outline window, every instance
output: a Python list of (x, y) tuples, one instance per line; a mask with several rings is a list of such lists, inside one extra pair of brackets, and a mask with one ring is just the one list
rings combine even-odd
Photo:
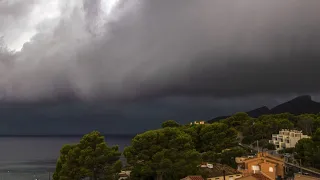
[(269, 167), (269, 172), (273, 172), (273, 167)]
[(255, 173), (260, 171), (260, 167), (256, 165), (253, 165), (252, 168), (253, 172)]

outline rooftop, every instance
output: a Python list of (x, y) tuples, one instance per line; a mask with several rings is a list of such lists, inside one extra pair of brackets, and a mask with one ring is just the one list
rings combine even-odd
[(302, 133), (302, 131), (295, 130), (283, 129), (278, 132), (291, 132), (298, 133)]
[(271, 180), (271, 179), (267, 177), (262, 174), (258, 173), (260, 174), (252, 174), (252, 176), (260, 180)]
[(258, 154), (252, 157), (236, 157), (236, 162), (239, 163), (244, 163), (245, 161), (252, 160), (256, 159), (267, 158), (282, 162), (284, 160), (281, 157), (274, 155), (269, 154), (268, 152), (259, 152)]
[(271, 180), (271, 179), (267, 177), (262, 174), (258, 173), (259, 174), (251, 174), (251, 175), (239, 178), (238, 180), (247, 180), (251, 179), (262, 180)]
[(213, 164), (211, 165), (213, 165), (212, 168), (206, 167), (201, 169), (207, 174), (205, 175), (208, 175), (210, 177), (216, 177), (223, 176), (223, 170), (225, 171), (225, 175), (241, 174), (240, 172), (236, 170), (229, 166), (217, 163)]
[(205, 180), (201, 177), (203, 176), (187, 176), (187, 177), (183, 179), (184, 180), (184, 179), (193, 180)]

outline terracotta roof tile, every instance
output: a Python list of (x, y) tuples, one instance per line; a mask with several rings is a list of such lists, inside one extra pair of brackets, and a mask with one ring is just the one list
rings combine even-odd
[(239, 179), (239, 180), (242, 179), (247, 179), (248, 177), (252, 177), (256, 179), (257, 180), (271, 180), (271, 179), (267, 177), (260, 173), (256, 174), (252, 174), (248, 176), (244, 176), (240, 178)]
[(270, 180), (270, 179), (262, 174), (258, 173), (260, 174), (253, 174), (251, 175), (259, 180)]
[(241, 173), (229, 166), (217, 163), (215, 163), (214, 165), (213, 163), (213, 168), (201, 168), (201, 170), (207, 174), (208, 174), (208, 176), (212, 177), (216, 177), (223, 176), (223, 170), (225, 170), (225, 175), (228, 175), (241, 174)]
[(189, 178), (191, 180), (205, 180), (201, 177), (203, 176), (190, 176), (186, 177)]

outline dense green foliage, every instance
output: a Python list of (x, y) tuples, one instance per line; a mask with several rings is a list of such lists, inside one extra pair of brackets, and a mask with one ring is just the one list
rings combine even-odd
[(232, 147), (234, 148), (226, 149), (219, 153), (212, 151), (208, 151), (202, 154), (203, 161), (208, 162), (216, 162), (221, 164), (225, 164), (235, 168), (237, 167), (235, 160), (236, 157), (240, 157), (247, 153), (243, 148), (237, 147)]
[[(294, 153), (296, 159), (300, 159), (304, 166), (320, 168), (320, 114), (305, 114), (297, 116), (287, 113), (272, 115), (264, 115), (257, 118), (250, 117), (245, 113), (237, 113), (230, 117), (211, 124), (195, 124), (181, 125), (175, 121), (171, 120), (166, 121), (161, 125), (162, 129), (152, 130), (139, 134), (132, 139), (131, 146), (125, 148), (124, 153), (131, 170), (132, 170), (130, 179), (137, 180), (145, 180), (160, 179), (171, 180), (180, 179), (188, 175), (195, 174), (200, 174), (203, 172), (198, 168), (201, 162), (206, 162), (226, 164), (236, 168), (235, 158), (249, 153), (249, 149), (243, 149), (250, 147), (243, 144), (251, 145), (258, 141), (259, 146), (270, 150), (274, 150), (275, 146), (267, 141), (272, 138), (272, 134), (276, 134), (282, 129), (293, 129), (302, 130), (304, 134), (312, 136), (312, 139), (303, 139), (298, 142), (295, 148), (286, 149), (279, 153)], [(78, 180), (86, 177), (94, 180), (103, 179), (107, 180), (116, 179), (118, 174), (121, 169), (120, 154), (117, 147), (108, 147), (103, 138), (98, 132), (92, 132), (82, 138), (79, 144), (64, 146), (61, 150), (60, 158), (58, 160), (54, 180)], [(243, 143), (239, 147), (239, 142)]]
[(128, 163), (134, 167), (130, 177), (133, 179), (152, 179), (156, 177), (170, 180), (179, 179), (191, 173), (197, 174), (198, 170), (197, 165), (201, 164), (201, 158), (200, 153), (196, 151), (194, 144), (190, 135), (189, 135), (177, 128), (166, 127), (167, 128), (150, 131), (137, 135), (132, 141), (132, 145), (125, 149), (124, 154), (127, 159)]
[(305, 166), (312, 167), (320, 169), (320, 128), (318, 128), (312, 137), (312, 139), (302, 139), (297, 142), (299, 143), (297, 143), (294, 151), (296, 152), (295, 158), (300, 159), (301, 159), (303, 165)]
[[(272, 115), (264, 115), (258, 118), (249, 117), (247, 113), (237, 113), (230, 117), (211, 124), (203, 124), (181, 125), (172, 120), (167, 121), (162, 124), (162, 129), (150, 131), (137, 135), (132, 141), (132, 145), (126, 148), (124, 155), (128, 159), (128, 163), (133, 166), (132, 179), (151, 179), (155, 178), (174, 179), (180, 178), (189, 174), (194, 174), (198, 170), (196, 165), (201, 161), (216, 162), (236, 167), (235, 161), (235, 157), (241, 156), (248, 153), (248, 151), (237, 146), (238, 142), (242, 141), (242, 143), (249, 145), (256, 141), (259, 141), (259, 146), (273, 151), (276, 147), (267, 141), (272, 138), (272, 134), (276, 134), (282, 129), (298, 129), (309, 135), (314, 134), (314, 139), (320, 139), (320, 130), (316, 133), (316, 129), (320, 127), (320, 115), (307, 114), (296, 116), (288, 113)], [(316, 144), (312, 139), (312, 144), (302, 145), (304, 147), (299, 150), (304, 152), (299, 154), (305, 163), (312, 163), (312, 167), (317, 167), (317, 156)], [(312, 148), (312, 153), (305, 148)], [(195, 158), (187, 158), (191, 155)], [(299, 149), (299, 144), (297, 150)]]
[(217, 123), (201, 125), (188, 125), (182, 126), (173, 121), (168, 121), (162, 124), (163, 129), (148, 131), (142, 134), (137, 135), (132, 141), (132, 145), (125, 149), (124, 154), (127, 159), (129, 164), (133, 166), (133, 170), (131, 176), (132, 179), (154, 179), (152, 178), (171, 180), (182, 178), (191, 174), (200, 174), (198, 166), (206, 155), (209, 152), (220, 156), (216, 158), (205, 159), (214, 162), (225, 162), (230, 164), (234, 164), (234, 159), (231, 163), (230, 157), (235, 156), (242, 155), (242, 151), (239, 153), (236, 149), (226, 150), (227, 148), (231, 148), (237, 146), (237, 131), (233, 128), (229, 128), (225, 123)]
[(278, 151), (279, 155), (280, 154), (290, 153), (291, 154), (295, 152), (295, 147), (291, 148), (286, 148)]
[(210, 151), (220, 152), (224, 149), (235, 146), (237, 143), (237, 132), (234, 128), (230, 127), (223, 123), (218, 123), (217, 121), (217, 123), (201, 125), (187, 125), (180, 128), (182, 130), (191, 136), (194, 143), (195, 143), (197, 151), (201, 152), (199, 153)]
[(279, 114), (271, 115), (265, 115), (255, 118), (249, 117), (246, 113), (237, 113), (230, 117), (220, 121), (226, 124), (230, 127), (236, 128), (240, 133), (241, 131), (243, 138), (241, 143), (250, 144), (257, 140), (261, 140), (263, 139), (267, 140), (271, 138), (272, 134), (276, 134), (282, 129), (295, 129), (302, 130), (304, 134), (311, 135), (315, 132), (317, 128), (320, 128), (320, 114), (315, 115), (313, 114), (305, 114), (296, 116), (288, 113)]
[(162, 128), (171, 127), (180, 127), (180, 123), (179, 125), (176, 121), (172, 120), (169, 120), (162, 123)]
[(112, 147), (108, 147), (105, 141), (103, 136), (98, 132), (94, 131), (84, 136), (83, 137), (78, 144), (72, 145), (66, 145), (62, 148), (60, 152), (60, 156), (57, 162), (56, 170), (53, 176), (53, 180), (79, 180), (85, 178), (89, 178), (92, 180), (113, 180), (117, 179), (117, 174), (121, 171), (122, 165), (119, 159), (121, 154), (118, 150), (117, 146)]
[(255, 118), (250, 117), (245, 113), (237, 113), (232, 116), (220, 121), (226, 124), (230, 127), (236, 128), (242, 136), (242, 143), (250, 145), (256, 141), (259, 141), (259, 146), (267, 149), (271, 150), (275, 148), (273, 145), (268, 143), (268, 140), (272, 138), (272, 134), (278, 134), (279, 130), (284, 129), (293, 129), (302, 130), (303, 133), (312, 136), (312, 139), (303, 139), (298, 142), (295, 148), (287, 149), (280, 151), (280, 153), (296, 153), (295, 158), (301, 160), (304, 166), (312, 167), (320, 169), (320, 114), (304, 114), (296, 116), (288, 113), (279, 114), (271, 115), (265, 115)]

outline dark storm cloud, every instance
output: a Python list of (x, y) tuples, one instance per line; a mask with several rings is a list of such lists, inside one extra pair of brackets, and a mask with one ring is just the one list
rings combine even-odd
[[(235, 5), (227, 2), (215, 4), (224, 11), (220, 12), (214, 7), (208, 6), (213, 11), (209, 17), (206, 13), (206, 9), (198, 13), (199, 19), (205, 21), (197, 32), (209, 39), (198, 42), (197, 47), (189, 48), (191, 55), (183, 58), (188, 60), (168, 63), (166, 67), (160, 68), (144, 81), (141, 86), (142, 95), (159, 96), (203, 96), (230, 97), (259, 94), (275, 94), (284, 95), (290, 93), (318, 93), (320, 88), (316, 83), (320, 74), (317, 70), (320, 64), (320, 55), (319, 51), (320, 45), (319, 20), (316, 15), (316, 8), (310, 7), (319, 3), (315, 1), (304, 2), (296, 1), (292, 3), (271, 1), (265, 2), (259, 1), (254, 3), (249, 1), (243, 1)], [(128, 80), (138, 79), (143, 77), (137, 69), (137, 74)], [(194, 41), (190, 40), (187, 44), (192, 44), (202, 37), (198, 35)], [(166, 12), (162, 15), (169, 17), (173, 15)], [(209, 26), (201, 31), (205, 25)], [(194, 26), (197, 22), (191, 22)], [(181, 44), (185, 48), (186, 44)]]
[[(189, 69), (184, 71), (182, 75), (170, 77), (163, 77), (163, 84), (157, 84), (157, 82), (146, 82), (141, 89), (146, 89), (146, 93), (151, 92), (149, 96), (165, 95), (176, 96), (202, 96), (225, 97), (230, 97), (271, 94), (280, 95), (285, 95), (289, 93), (298, 93), (302, 94), (307, 93), (319, 93), (320, 86), (316, 83), (320, 74), (317, 70), (320, 65), (319, 57), (310, 57), (306, 54), (302, 56), (303, 61), (298, 60), (294, 61), (294, 58), (275, 61), (271, 60), (267, 62), (237, 62), (229, 63), (217, 67), (205, 66), (198, 69), (194, 67), (200, 67), (197, 63)], [(176, 73), (165, 71), (169, 74)]]
[[(39, 30), (30, 42), (24, 45), (23, 49), (13, 57), (14, 67), (2, 71), (6, 76), (0, 76), (0, 86), (7, 99), (34, 100), (70, 95), (83, 99), (94, 99), (98, 98), (115, 99), (145, 99), (151, 97), (178, 96), (236, 96), (262, 94), (282, 94), (291, 93), (318, 92), (319, 87), (315, 82), (319, 75), (318, 68), (320, 24), (318, 9), (320, 2), (316, 0), (304, 1), (296, 0), (290, 1), (265, 1), (245, 0), (241, 1), (211, 0), (198, 0), (124, 1), (107, 18), (100, 3), (107, 2), (102, 0), (88, 1), (84, 0), (67, 3), (63, 8), (59, 23), (50, 31), (43, 31)], [(51, 23), (47, 21), (41, 23)]]

